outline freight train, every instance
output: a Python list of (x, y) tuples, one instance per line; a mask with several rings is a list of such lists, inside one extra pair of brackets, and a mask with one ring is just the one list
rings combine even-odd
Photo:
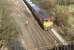
[(48, 15), (44, 10), (37, 5), (28, 0), (27, 0), (25, 1), (24, 1), (33, 14), (35, 18), (38, 22), (41, 27), (45, 30), (49, 30), (47, 29), (50, 28), (54, 25), (53, 24), (52, 16)]

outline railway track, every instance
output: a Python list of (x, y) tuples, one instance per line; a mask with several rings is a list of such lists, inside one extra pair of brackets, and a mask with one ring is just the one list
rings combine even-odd
[[(50, 33), (49, 31), (44, 31), (45, 33), (42, 33), (43, 30), (41, 28), (38, 29), (38, 28), (36, 28), (36, 26), (40, 26), (38, 24), (34, 24), (36, 29), (39, 30), (39, 33), (37, 33), (39, 37), (40, 36), (41, 39), (41, 37), (44, 38), (45, 41), (46, 41), (46, 39), (48, 40), (49, 43), (51, 41), (51, 43), (54, 43), (56, 45), (56, 42), (58, 45), (61, 42), (56, 38), (56, 36), (53, 35), (53, 33)], [(33, 21), (31, 24), (34, 23)], [(55, 42), (52, 42), (55, 41)], [(35, 35), (37, 35), (35, 34)], [(44, 37), (46, 37), (44, 38)], [(47, 38), (45, 39), (45, 38)], [(34, 18), (34, 17), (33, 17)], [(29, 20), (30, 20), (30, 19)], [(34, 20), (35, 21), (35, 20)], [(37, 22), (36, 22), (37, 23)], [(30, 25), (31, 26), (31, 25)], [(33, 27), (34, 27), (34, 26)], [(40, 30), (39, 29), (40, 29)], [(40, 33), (41, 32), (41, 33)]]

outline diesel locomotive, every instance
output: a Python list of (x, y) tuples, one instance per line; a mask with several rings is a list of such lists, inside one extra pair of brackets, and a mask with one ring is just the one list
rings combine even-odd
[(49, 27), (50, 29), (53, 25), (53, 21), (52, 16), (51, 16), (45, 12), (42, 8), (28, 0), (24, 1), (28, 7), (31, 11), (35, 18), (38, 22), (39, 24), (44, 30), (48, 30)]

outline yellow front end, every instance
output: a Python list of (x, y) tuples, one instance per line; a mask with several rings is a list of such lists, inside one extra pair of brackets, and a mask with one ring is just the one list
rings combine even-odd
[(53, 22), (51, 21), (44, 21), (43, 23), (44, 29), (51, 28), (53, 26)]

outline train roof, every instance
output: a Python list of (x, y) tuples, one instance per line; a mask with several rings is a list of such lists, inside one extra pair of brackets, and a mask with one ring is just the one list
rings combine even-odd
[(45, 12), (47, 11), (45, 11), (40, 7), (32, 2), (32, 1), (29, 0), (27, 1), (28, 3), (31, 7), (33, 11), (39, 15), (39, 17), (42, 17), (44, 19), (48, 19), (49, 15)]

